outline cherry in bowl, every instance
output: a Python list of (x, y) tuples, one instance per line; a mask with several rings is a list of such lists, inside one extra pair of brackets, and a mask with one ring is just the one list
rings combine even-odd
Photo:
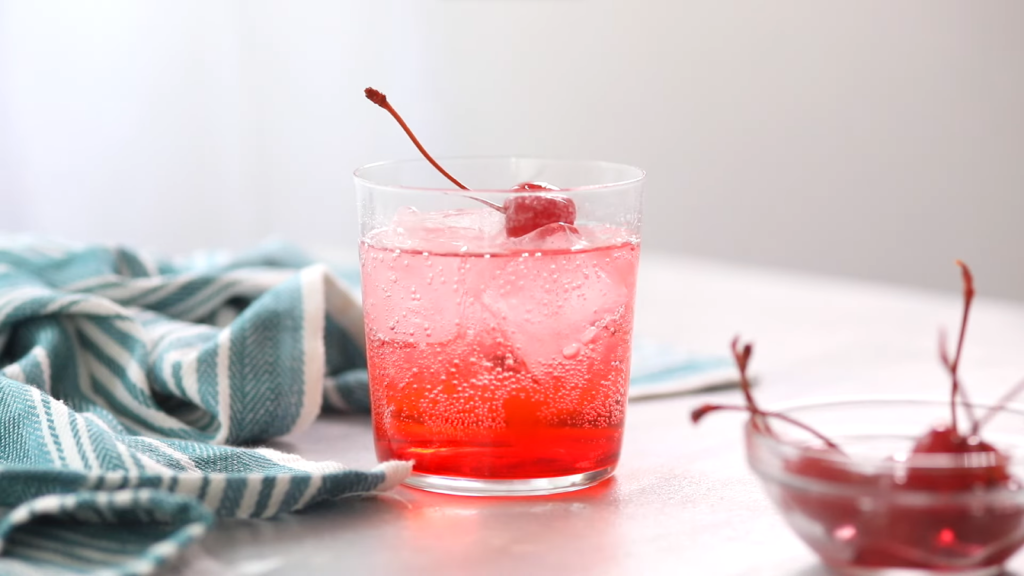
[[(942, 400), (868, 399), (803, 404), (777, 411), (814, 429), (829, 430), (829, 438), (842, 447), (842, 453), (822, 445), (819, 439), (777, 418), (768, 429), (752, 417), (745, 430), (748, 463), (763, 484), (766, 492), (794, 532), (839, 574), (949, 574), (977, 576), (1001, 574), (1004, 562), (1024, 545), (1024, 492), (1016, 478), (1024, 477), (1020, 457), (1024, 448), (1024, 412), (1003, 406), (985, 429), (986, 441), (998, 450), (973, 453), (923, 453), (913, 448), (948, 404)], [(965, 478), (990, 478), (993, 467), (1006, 472), (1006, 481), (975, 483), (964, 489)]]
[(960, 379), (959, 367), (974, 293), (973, 276), (965, 263), (958, 261), (963, 280), (964, 305), (955, 352), (950, 355), (944, 332), (940, 334), (940, 358), (951, 379), (950, 394), (942, 401), (875, 400), (818, 403), (784, 410), (764, 410), (754, 398), (747, 370), (754, 347), (734, 339), (732, 348), (739, 372), (745, 406), (712, 404), (699, 407), (690, 415), (695, 423), (710, 413), (729, 410), (750, 413), (746, 432), (748, 464), (762, 480), (769, 495), (796, 533), (829, 565), (841, 574), (903, 576), (934, 574), (977, 576), (1001, 574), (1004, 562), (1024, 545), (1024, 495), (1020, 465), (1024, 440), (1024, 413), (1009, 404), (1024, 391), (1024, 380), (1011, 388), (991, 407), (971, 403)]

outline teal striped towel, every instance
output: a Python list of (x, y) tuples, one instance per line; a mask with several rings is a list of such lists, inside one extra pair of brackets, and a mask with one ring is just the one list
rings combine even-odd
[(0, 245), (0, 574), (72, 573), (149, 574), (204, 534), (216, 516), (262, 518), (300, 509), (323, 500), (388, 490), (409, 475), (409, 463), (389, 461), (370, 470), (353, 470), (333, 462), (314, 462), (265, 448), (243, 448), (308, 427), (324, 406), (366, 408), (366, 379), (360, 307), (349, 291), (323, 266), (313, 264), (285, 246), (271, 245), (237, 257), (207, 256), (178, 261), (154, 261), (137, 252), (115, 247), (74, 247), (36, 242), (7, 242)]

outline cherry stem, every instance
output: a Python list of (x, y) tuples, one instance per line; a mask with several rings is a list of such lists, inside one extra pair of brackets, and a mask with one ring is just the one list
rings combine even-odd
[(749, 380), (748, 371), (749, 362), (753, 351), (753, 345), (749, 343), (741, 345), (740, 336), (736, 335), (731, 342), (731, 347), (732, 353), (740, 374), (740, 385), (750, 412), (752, 416), (759, 425), (763, 425), (767, 433), (771, 433), (771, 429), (767, 422), (760, 418), (761, 411), (752, 393), (752, 387)]
[[(390, 103), (384, 93), (371, 87), (367, 87), (364, 91), (366, 98), (390, 113), (404, 131), (421, 154), (437, 171), (459, 188), (463, 190), (470, 190), (441, 166), (427, 151), (401, 116)], [(469, 197), (503, 213), (506, 212), (502, 206), (481, 198), (470, 196)]]
[(740, 336), (735, 336), (731, 343), (731, 349), (736, 363), (740, 373), (740, 380), (741, 388), (751, 412), (756, 415), (761, 412), (753, 396), (747, 370), (750, 358), (754, 347), (749, 343), (740, 345)]
[(950, 373), (952, 381), (951, 398), (951, 425), (953, 430), (958, 433), (957, 416), (957, 398), (959, 397), (971, 422), (972, 435), (978, 428), (978, 421), (964, 389), (960, 385), (958, 373), (971, 305), (975, 294), (973, 279), (970, 269), (964, 262), (957, 260), (955, 264), (961, 268), (963, 283), (964, 304), (956, 350), (952, 360), (948, 357), (945, 332), (940, 332), (940, 358)]
[(972, 423), (972, 427), (976, 426), (977, 420), (974, 415), (973, 410), (973, 405), (968, 397), (966, 390), (961, 384), (959, 376), (947, 351), (947, 335), (945, 330), (940, 330), (940, 360), (950, 373), (952, 381), (951, 402), (951, 425), (953, 430), (959, 434), (957, 421), (956, 400), (958, 397), (967, 414)]
[(747, 412), (757, 416), (777, 419), (785, 422), (807, 432), (823, 442), (826, 446), (839, 452), (843, 453), (840, 447), (834, 442), (819, 432), (809, 426), (798, 421), (784, 414), (776, 412), (765, 411), (748, 407), (732, 405), (711, 404), (707, 404), (698, 408), (691, 413), (691, 419), (696, 425), (706, 414), (717, 411), (738, 411)]
[(990, 421), (1012, 401), (1016, 397), (1024, 391), (1024, 380), (1019, 382), (1009, 391), (1000, 398), (995, 405), (988, 409), (984, 415), (976, 422), (972, 430), (972, 436), (976, 436), (980, 432), (980, 428), (987, 424)]

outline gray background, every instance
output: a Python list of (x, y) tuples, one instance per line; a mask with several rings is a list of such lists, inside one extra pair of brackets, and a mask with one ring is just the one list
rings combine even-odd
[(366, 84), (385, 90), (437, 155), (520, 154), (599, 158), (633, 163), (649, 170), (645, 248), (955, 290), (958, 279), (950, 261), (958, 256), (974, 264), (983, 293), (1024, 299), (1024, 231), (1018, 223), (1024, 208), (1024, 7), (1019, 1), (865, 0), (853, 2), (708, 0), (436, 0), (93, 2), (0, 1), (0, 231), (54, 234), (77, 240), (117, 240), (167, 252), (206, 247), (242, 248), (272, 234), (312, 246), (352, 246), (356, 237), (350, 169), (363, 163), (415, 154), (385, 114), (361, 98)]

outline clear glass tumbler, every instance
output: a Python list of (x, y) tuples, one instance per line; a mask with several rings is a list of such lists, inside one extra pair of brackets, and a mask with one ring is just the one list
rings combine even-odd
[[(639, 258), (643, 171), (631, 166), (595, 161), (563, 161), (501, 157), (443, 159), (440, 163), (472, 190), (455, 189), (424, 160), (386, 162), (362, 167), (355, 172), (361, 230), (362, 285), (375, 442), (378, 459), (415, 461), (408, 485), (439, 492), (476, 495), (546, 494), (583, 488), (611, 476), (619, 458), (626, 406), (636, 281)], [(528, 198), (553, 195), (575, 206), (575, 221), (552, 222), (532, 230), (529, 219), (543, 215), (519, 212), (513, 225), (512, 206), (539, 206)], [(560, 190), (510, 191), (517, 183), (547, 181)]]

